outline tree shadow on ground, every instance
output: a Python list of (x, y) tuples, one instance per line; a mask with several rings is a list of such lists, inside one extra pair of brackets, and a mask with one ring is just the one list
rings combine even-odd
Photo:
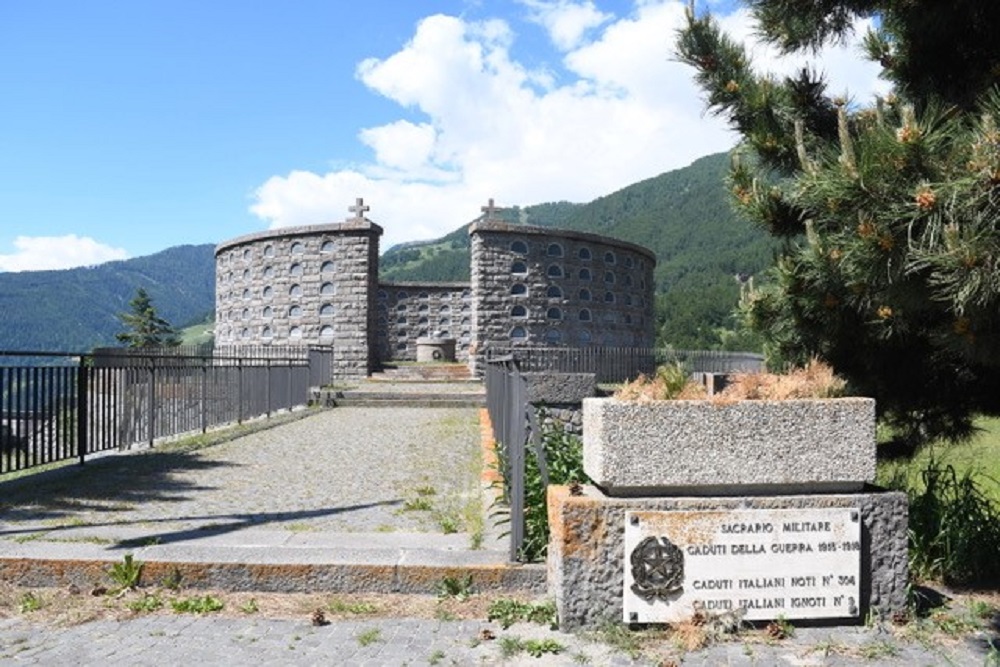
[(219, 515), (197, 518), (201, 520), (212, 520), (211, 524), (169, 532), (155, 533), (139, 538), (118, 541), (112, 548), (131, 548), (143, 546), (160, 545), (228, 534), (249, 528), (328, 517), (340, 514), (382, 506), (394, 506), (402, 504), (402, 500), (394, 500), (365, 503), (347, 506), (309, 510), (259, 513), (246, 515)]
[(3, 496), (0, 521), (56, 521), (80, 512), (124, 512), (144, 503), (181, 501), (191, 499), (196, 492), (218, 488), (180, 478), (177, 473), (209, 470), (240, 465), (223, 461), (209, 460), (199, 456), (196, 451), (154, 451), (121, 456), (110, 456), (79, 466), (66, 467), (30, 476), (0, 485)]

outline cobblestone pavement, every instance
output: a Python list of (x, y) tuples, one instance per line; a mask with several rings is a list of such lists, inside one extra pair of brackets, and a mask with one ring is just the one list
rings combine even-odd
[(474, 408), (374, 408), (346, 407), (315, 413), (298, 420), (194, 451), (174, 451), (169, 448), (106, 458), (42, 481), (6, 492), (0, 516), (0, 539), (62, 539), (87, 527), (87, 540), (114, 539), (116, 531), (142, 529), (150, 542), (165, 543), (178, 534), (189, 535), (192, 530), (233, 531), (251, 527), (300, 532), (318, 531), (347, 532), (442, 531), (441, 520), (458, 519), (464, 502), (479, 492), (479, 442), (478, 411)]
[[(230, 530), (235, 539), (246, 528), (305, 533), (443, 531), (439, 520), (478, 489), (479, 431), (475, 408), (355, 408), (319, 412), (203, 449), (159, 448), (156, 457), (141, 453), (107, 459), (5, 488), (0, 515), (0, 539), (61, 547), (71, 540), (113, 540), (122, 529), (159, 544), (203, 528)], [(36, 623), (13, 604), (0, 620), (0, 665), (115, 665), (200, 663), (214, 665), (431, 665), (507, 664), (512, 665), (668, 665), (663, 656), (682, 665), (970, 665), (1000, 667), (1000, 648), (991, 648), (985, 636), (967, 633), (956, 640), (938, 634), (933, 640), (901, 639), (894, 631), (877, 628), (800, 628), (791, 640), (767, 644), (760, 631), (697, 651), (683, 651), (678, 634), (637, 661), (631, 659), (627, 631), (614, 636), (567, 635), (539, 625), (519, 624), (507, 630), (485, 620), (369, 617), (314, 627), (307, 621), (254, 615), (221, 617), (158, 613), (117, 620), (95, 620), (68, 626)], [(424, 510), (405, 509), (423, 499), (434, 507)]]
[(868, 629), (799, 629), (794, 639), (765, 644), (759, 635), (742, 641), (731, 641), (688, 653), (669, 643), (633, 660), (626, 648), (610, 644), (599, 635), (566, 635), (541, 626), (519, 623), (506, 630), (486, 621), (450, 621), (419, 619), (375, 619), (339, 621), (318, 628), (301, 621), (254, 618), (220, 618), (186, 615), (148, 615), (125, 621), (96, 621), (64, 628), (51, 628), (16, 619), (0, 620), (0, 665), (37, 664), (50, 666), (94, 665), (181, 664), (193, 661), (208, 665), (465, 665), (690, 665), (707, 667), (896, 665), (914, 667), (945, 665), (987, 667), (998, 665), (996, 652), (991, 653), (983, 641), (975, 637), (930, 647), (914, 642), (904, 642)]

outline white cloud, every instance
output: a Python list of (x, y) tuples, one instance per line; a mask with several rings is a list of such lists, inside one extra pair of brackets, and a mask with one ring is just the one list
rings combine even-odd
[(12, 272), (63, 269), (100, 264), (108, 261), (125, 259), (129, 256), (125, 250), (102, 244), (89, 237), (81, 237), (72, 234), (58, 237), (37, 237), (17, 236), (13, 242), (16, 252), (8, 255), (0, 255), (0, 271)]
[(519, 0), (531, 10), (530, 19), (541, 25), (548, 31), (550, 38), (559, 50), (568, 51), (578, 46), (587, 32), (599, 26), (612, 18), (611, 14), (600, 12), (592, 1), (576, 2), (569, 0)]
[[(421, 20), (411, 40), (396, 53), (384, 59), (371, 58), (359, 64), (356, 76), (371, 90), (426, 118), (422, 123), (403, 120), (360, 130), (359, 139), (374, 150), (373, 162), (325, 174), (297, 172), (271, 178), (257, 190), (252, 211), (275, 227), (340, 220), (356, 196), (363, 196), (373, 209), (368, 216), (387, 229), (383, 244), (438, 236), (480, 215), (480, 206), (493, 196), (501, 206), (563, 200), (586, 202), (629, 184), (687, 164), (698, 157), (730, 148), (736, 139), (720, 120), (705, 115), (702, 92), (693, 84), (692, 70), (673, 59), (674, 37), (683, 20), (684, 1), (676, 0), (637, 0), (629, 16), (612, 18), (591, 2), (523, 0), (532, 12), (528, 19), (544, 23), (554, 41), (565, 46), (561, 73), (530, 69), (515, 57), (516, 34), (510, 24), (499, 20), (475, 22), (438, 14)], [(839, 92), (847, 87), (864, 99), (878, 86), (875, 66), (861, 63), (850, 47), (827, 50), (817, 58)], [(792, 72), (803, 63), (801, 58), (780, 62), (771, 50), (755, 49), (756, 62), (770, 69)], [(722, 19), (727, 30), (740, 38), (752, 34), (746, 13), (738, 12)]]

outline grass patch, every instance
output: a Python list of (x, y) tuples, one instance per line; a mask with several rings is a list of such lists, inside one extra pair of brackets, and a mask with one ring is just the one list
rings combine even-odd
[(1000, 503), (1000, 417), (982, 417), (975, 421), (976, 433), (969, 442), (953, 444), (938, 442), (932, 443), (922, 448), (910, 460), (887, 460), (878, 462), (878, 482), (885, 486), (902, 483), (908, 488), (919, 487), (922, 483), (922, 473), (932, 461), (940, 466), (951, 466), (960, 477), (968, 472), (975, 476), (984, 494), (995, 502)]
[(460, 600), (464, 600), (469, 598), (473, 591), (473, 579), (471, 574), (464, 577), (454, 576), (445, 576), (439, 583), (437, 587), (438, 596), (441, 598), (452, 598)]
[(220, 611), (225, 607), (224, 603), (217, 598), (211, 595), (207, 595), (175, 600), (171, 602), (171, 606), (176, 613), (187, 613), (202, 614)]
[(360, 647), (366, 647), (375, 643), (381, 640), (381, 631), (377, 628), (371, 628), (360, 633), (355, 637)]
[(35, 612), (39, 610), (43, 607), (43, 602), (41, 597), (34, 592), (28, 591), (23, 594), (20, 599), (18, 604), (18, 608), (21, 614), (25, 614)]
[(499, 598), (491, 601), (487, 614), (488, 621), (498, 621), (503, 629), (507, 629), (516, 622), (530, 622), (552, 626), (556, 623), (557, 612), (554, 602), (550, 600), (539, 603), (523, 602), (515, 599), (505, 598)]
[(370, 615), (379, 611), (378, 607), (373, 603), (366, 601), (348, 601), (338, 598), (333, 598), (327, 605), (327, 609), (332, 613), (342, 615)]
[(933, 443), (921, 449), (909, 460), (880, 461), (877, 479), (881, 485), (907, 492), (909, 501), (909, 543), (911, 572), (919, 579), (943, 581), (952, 585), (1000, 585), (1000, 560), (995, 555), (1000, 552), (1000, 418), (981, 418), (976, 421), (977, 433), (969, 443), (948, 445)]

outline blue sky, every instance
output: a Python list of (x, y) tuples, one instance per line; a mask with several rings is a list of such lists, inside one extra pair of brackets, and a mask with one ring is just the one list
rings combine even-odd
[[(705, 114), (687, 69), (671, 60), (671, 40), (685, 3), (673, 0), (469, 0), (340, 2), (331, 0), (134, 0), (3, 0), (0, 13), (0, 271), (61, 268), (147, 254), (184, 243), (214, 243), (266, 228), (342, 221), (357, 195), (372, 206), (368, 216), (386, 229), (382, 248), (397, 242), (436, 237), (476, 217), (486, 200), (523, 205), (560, 200), (587, 201), (733, 145), (733, 136)], [(875, 88), (874, 70), (858, 66), (852, 53), (832, 52), (821, 56), (822, 66), (857, 97)], [(750, 34), (746, 18), (731, 5), (715, 6), (736, 36)], [(758, 59), (778, 69), (785, 66), (763, 51)]]

